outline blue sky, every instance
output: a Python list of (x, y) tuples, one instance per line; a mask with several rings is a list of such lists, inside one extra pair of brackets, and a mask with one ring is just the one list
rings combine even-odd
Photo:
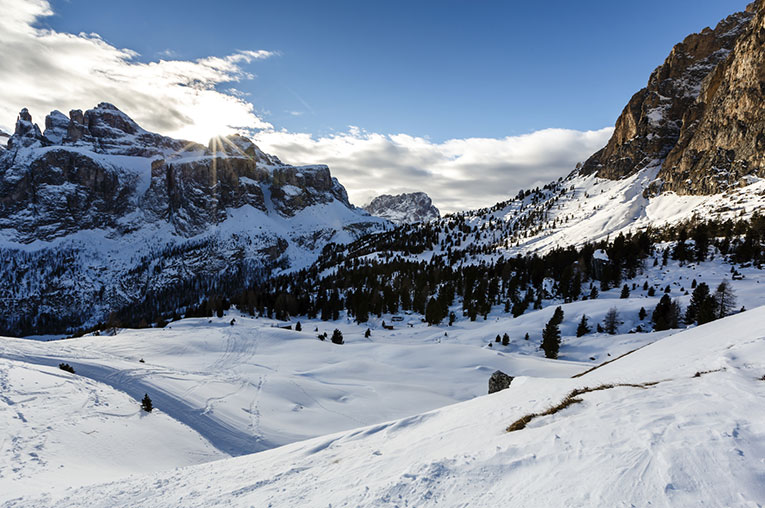
[(97, 31), (109, 43), (137, 51), (145, 61), (164, 57), (166, 50), (175, 58), (192, 59), (253, 48), (280, 52), (278, 56), (251, 68), (258, 78), (238, 86), (266, 119), (279, 128), (323, 134), (355, 125), (373, 132), (404, 132), (438, 141), (453, 138), (515, 135), (550, 127), (590, 130), (611, 125), (631, 95), (644, 85), (651, 70), (664, 60), (672, 46), (687, 34), (716, 23), (728, 13), (745, 8), (747, 1), (691, 0), (620, 2), (595, 0), (531, 2), (509, 1), (267, 1), (233, 2), (155, 1), (107, 2), (91, 0), (52, 1), (56, 15), (44, 21), (56, 30), (76, 33)]
[(50, 110), (88, 109), (101, 102), (112, 102), (148, 130), (203, 143), (212, 136), (237, 132), (251, 136), (261, 148), (292, 164), (327, 163), (355, 204), (362, 205), (381, 193), (426, 191), (443, 212), (488, 206), (565, 175), (607, 142), (618, 114), (679, 40), (746, 6), (746, 0), (687, 0), (624, 2), (585, 0), (577, 2), (409, 1), (342, 1), (196, 2), (190, 1), (0, 0), (0, 130), (12, 130), (18, 111), (26, 106), (41, 127)]

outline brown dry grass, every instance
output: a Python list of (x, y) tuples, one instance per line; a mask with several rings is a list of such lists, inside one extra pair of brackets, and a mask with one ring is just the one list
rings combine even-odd
[(658, 382), (649, 382), (651, 383), (632, 384), (628, 383), (616, 384), (605, 384), (594, 387), (587, 387), (574, 389), (558, 404), (551, 407), (540, 413), (530, 413), (518, 419), (506, 428), (506, 432), (512, 432), (524, 429), (534, 418), (552, 415), (574, 404), (581, 403), (582, 399), (578, 396), (591, 392), (610, 389), (617, 387), (629, 387), (645, 389), (648, 387), (658, 384)]

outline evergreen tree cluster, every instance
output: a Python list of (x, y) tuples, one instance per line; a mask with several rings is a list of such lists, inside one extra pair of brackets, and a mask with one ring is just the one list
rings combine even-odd
[[(107, 321), (79, 333), (96, 329), (161, 325), (180, 318), (222, 316), (233, 304), (246, 313), (284, 320), (297, 316), (337, 321), (343, 312), (360, 324), (372, 317), (409, 311), (422, 315), (429, 324), (453, 323), (458, 316), (450, 312), (455, 304), (460, 305), (462, 316), (471, 320), (485, 319), (495, 305), (516, 317), (530, 310), (543, 308), (545, 300), (557, 299), (567, 302), (598, 297), (600, 291), (621, 287), (621, 298), (629, 298), (634, 288), (625, 283), (643, 271), (647, 259), (653, 255), (655, 264), (666, 264), (671, 257), (682, 263), (702, 261), (719, 253), (734, 263), (759, 265), (765, 258), (765, 218), (757, 214), (748, 221), (712, 221), (691, 223), (617, 236), (611, 240), (553, 250), (545, 254), (508, 257), (506, 250), (531, 235), (540, 227), (553, 227), (566, 218), (548, 218), (557, 199), (573, 191), (556, 182), (541, 189), (523, 191), (513, 200), (477, 211), (454, 214), (426, 224), (406, 225), (389, 232), (367, 236), (347, 245), (327, 244), (318, 262), (307, 269), (272, 278), (254, 276), (259, 268), (235, 266), (218, 276), (187, 279), (143, 294), (142, 299), (111, 313)], [(0, 318), (0, 324), (9, 334), (51, 331), (65, 326), (70, 329), (85, 318), (81, 316), (47, 316), (42, 310), (34, 321), (14, 317), (13, 311)], [(143, 277), (158, 266), (149, 254), (135, 275)], [(664, 313), (665, 305), (657, 316), (661, 327), (674, 324), (674, 317)], [(8, 267), (19, 266), (17, 258), (6, 251), (0, 252)], [(66, 261), (49, 260), (49, 270), (66, 270)], [(10, 287), (0, 275), (0, 297), (10, 295)], [(500, 216), (509, 206), (515, 212), (513, 221), (503, 221)], [(658, 242), (676, 242), (669, 247), (656, 248)], [(678, 320), (696, 319), (693, 305), (689, 315)], [(708, 319), (708, 301), (700, 320)], [(604, 251), (608, 257), (594, 256), (595, 251)], [(19, 252), (19, 259), (36, 263)], [(656, 289), (647, 287), (649, 297)]]

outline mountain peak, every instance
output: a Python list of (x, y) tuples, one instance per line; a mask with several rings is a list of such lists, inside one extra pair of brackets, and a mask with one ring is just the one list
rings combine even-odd
[(396, 224), (424, 222), (440, 218), (440, 212), (432, 203), (431, 199), (425, 192), (414, 192), (395, 195), (381, 195), (373, 199), (364, 209), (373, 215), (387, 219)]
[[(718, 91), (722, 75), (731, 62), (742, 59), (741, 41), (749, 38), (756, 25), (754, 11), (760, 11), (764, 1), (759, 0), (756, 6), (725, 18), (713, 29), (708, 28), (698, 33), (690, 35), (674, 47), (663, 64), (652, 73), (646, 87), (634, 95), (617, 120), (614, 133), (607, 146), (589, 158), (583, 165), (581, 174), (591, 174), (610, 179), (618, 179), (634, 174), (647, 167), (671, 166), (670, 159), (683, 158), (677, 153), (682, 151), (695, 132), (706, 101)], [(734, 122), (735, 112), (729, 111), (724, 114)], [(670, 185), (671, 190), (679, 190), (678, 186)], [(701, 190), (697, 188), (689, 193)]]
[(27, 108), (23, 108), (20, 112), (17, 118), (14, 134), (8, 142), (8, 148), (12, 147), (29, 146), (39, 142), (43, 137), (38, 126), (33, 121), (32, 117)]

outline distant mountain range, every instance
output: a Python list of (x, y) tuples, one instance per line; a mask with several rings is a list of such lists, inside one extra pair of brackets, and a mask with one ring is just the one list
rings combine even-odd
[(113, 105), (103, 103), (85, 112), (74, 110), (68, 116), (56, 111), (47, 116), (43, 133), (25, 109), (20, 112), (16, 128), (0, 158), (0, 255), (4, 262), (0, 272), (0, 292), (8, 310), (0, 319), (0, 332), (21, 334), (30, 330), (56, 330), (104, 320), (108, 313), (149, 297), (192, 302), (196, 293), (252, 282), (277, 271), (310, 265), (328, 242), (344, 242), (389, 228), (391, 224), (351, 205), (345, 190), (324, 165), (291, 166), (263, 152), (246, 137), (234, 136), (213, 139), (208, 147), (147, 132)]
[[(49, 114), (42, 133), (25, 109), (20, 112), (15, 131), (0, 154), (0, 295), (8, 311), (0, 319), (0, 333), (13, 334), (64, 330), (105, 320), (111, 311), (129, 309), (151, 321), (170, 308), (183, 309), (203, 296), (240, 289), (272, 275), (311, 266), (329, 243), (344, 243), (392, 229), (394, 223), (428, 232), (453, 228), (455, 216), (462, 225), (459, 241), (449, 246), (478, 263), (484, 255), (513, 256), (606, 239), (617, 234), (698, 219), (743, 219), (765, 211), (765, 0), (759, 0), (742, 12), (729, 16), (716, 27), (688, 36), (651, 75), (647, 86), (632, 98), (617, 121), (610, 143), (566, 177), (492, 207), (440, 218), (426, 193), (378, 197), (363, 210), (351, 205), (344, 188), (323, 165), (293, 167), (264, 152), (243, 136), (212, 139), (208, 147), (147, 132), (114, 106), (103, 102), (91, 110)], [(411, 236), (406, 251), (419, 253), (431, 247), (411, 244), (428, 235)]]

